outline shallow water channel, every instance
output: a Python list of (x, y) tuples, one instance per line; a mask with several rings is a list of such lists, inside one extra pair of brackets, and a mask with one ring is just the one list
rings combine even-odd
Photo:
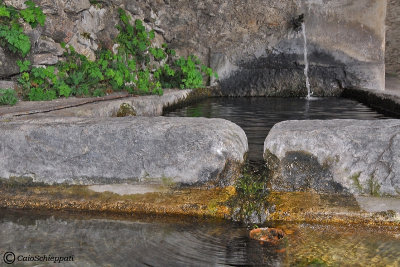
[(331, 97), (323, 98), (316, 98), (313, 100), (308, 100), (304, 98), (281, 98), (247, 97), (235, 98), (222, 97), (218, 98), (209, 98), (201, 102), (164, 114), (168, 116), (222, 118), (233, 122), (239, 125), (245, 132), (248, 138), (249, 146), (249, 159), (253, 161), (259, 161), (263, 160), (263, 148), (264, 142), (269, 131), (276, 123), (288, 120), (318, 120), (341, 119), (358, 119), (362, 120), (381, 119), (389, 118), (384, 115), (356, 101), (344, 98)]

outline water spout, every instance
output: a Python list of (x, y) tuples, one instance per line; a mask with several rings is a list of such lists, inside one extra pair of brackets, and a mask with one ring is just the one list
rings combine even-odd
[(308, 53), (307, 44), (306, 31), (306, 27), (304, 21), (301, 26), (302, 26), (302, 29), (304, 41), (304, 59), (305, 65), (304, 72), (306, 79), (307, 95), (307, 99), (310, 99), (313, 93), (311, 91), (310, 83), (308, 74), (309, 70)]

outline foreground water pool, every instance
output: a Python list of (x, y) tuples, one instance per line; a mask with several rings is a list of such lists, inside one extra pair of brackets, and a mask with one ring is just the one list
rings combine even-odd
[(281, 98), (245, 97), (237, 98), (222, 97), (218, 98), (209, 98), (197, 103), (165, 114), (165, 116), (170, 116), (220, 118), (226, 119), (239, 125), (245, 132), (248, 138), (249, 146), (249, 160), (258, 161), (262, 160), (263, 146), (266, 137), (269, 131), (276, 123), (287, 120), (308, 120), (349, 119), (358, 119), (362, 120), (379, 119), (384, 119), (388, 117), (356, 101), (348, 99), (335, 97), (323, 98), (317, 98), (310, 101), (304, 98)]
[(101, 217), (85, 214), (57, 213), (50, 214), (41, 212), (4, 210), (0, 210), (0, 250), (2, 258), (5, 252), (12, 252), (17, 256), (33, 257), (37, 255), (72, 256), (74, 261), (58, 264), (42, 262), (24, 262), (16, 261), (14, 264), (28, 266), (235, 266), (252, 265), (283, 266), (293, 265), (298, 266), (307, 266), (311, 264), (315, 266), (400, 266), (400, 234), (399, 229), (384, 227), (365, 228), (357, 226), (295, 224), (273, 225), (281, 228), (287, 233), (285, 238), (279, 245), (269, 246), (250, 239), (246, 228), (233, 223), (217, 221), (206, 221), (197, 219), (157, 218), (129, 218)]

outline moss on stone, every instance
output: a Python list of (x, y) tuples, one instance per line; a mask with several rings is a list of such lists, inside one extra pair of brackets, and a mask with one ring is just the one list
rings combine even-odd
[(103, 192), (101, 193), (89, 190), (87, 186), (77, 185), (65, 185), (67, 184), (41, 186), (37, 185), (31, 186), (20, 186), (11, 188), (5, 184), (0, 184), (0, 208), (12, 208), (35, 209), (83, 211), (98, 212), (105, 212), (123, 214), (173, 215), (178, 216), (212, 217), (217, 218), (224, 218), (229, 217), (229, 210), (225, 203), (229, 200), (234, 192), (231, 187), (210, 189), (208, 188), (199, 188), (171, 189), (164, 192), (156, 192), (143, 194), (125, 195), (120, 195), (109, 192)]
[(370, 179), (368, 181), (368, 187), (370, 195), (373, 196), (377, 197), (381, 196), (380, 190), (381, 186), (380, 185), (375, 179), (373, 173), (370, 177)]
[(228, 203), (231, 209), (232, 217), (234, 220), (241, 221), (247, 224), (258, 223), (264, 223), (266, 219), (267, 199), (268, 194), (267, 185), (268, 170), (264, 166), (258, 167), (248, 164), (243, 167), (242, 173), (236, 182), (235, 187), (236, 194), (232, 196)]
[(137, 114), (135, 110), (130, 104), (126, 103), (122, 103), (117, 113), (117, 117), (123, 117), (132, 116), (136, 116), (136, 114)]
[(363, 192), (361, 191), (363, 190), (361, 184), (359, 180), (361, 173), (362, 172), (358, 172), (354, 174), (350, 177), (350, 179), (353, 183), (353, 184), (357, 189), (359, 192)]

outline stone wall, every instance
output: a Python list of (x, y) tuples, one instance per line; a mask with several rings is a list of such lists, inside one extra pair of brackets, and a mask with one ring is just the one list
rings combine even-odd
[(400, 75), (400, 1), (396, 0), (388, 0), (387, 16), (386, 23), (387, 28), (386, 29), (386, 71), (387, 73)]
[[(96, 50), (102, 47), (112, 48), (117, 32), (115, 25), (118, 20), (117, 7), (125, 8), (133, 17), (144, 20), (148, 28), (152, 27), (157, 31), (156, 42), (160, 44), (166, 42), (181, 55), (197, 54), (205, 64), (214, 68), (219, 74), (223, 95), (306, 95), (304, 74), (303, 43), (303, 34), (293, 28), (293, 19), (304, 13), (309, 43), (311, 85), (316, 95), (336, 95), (345, 87), (383, 88), (384, 78), (384, 21), (386, 10), (386, 0), (332, 0), (328, 1), (306, 0), (251, 0), (245, 1), (233, 0), (145, 0), (141, 1), (125, 0), (101, 0), (93, 5), (87, 0), (36, 0), (48, 17), (45, 26), (32, 30), (27, 29), (34, 45), (31, 60), (36, 64), (55, 64), (62, 52), (58, 44), (63, 41), (74, 46), (77, 51), (94, 60)], [(16, 74), (18, 70), (13, 63), (16, 59), (5, 55), (0, 65), (0, 78)], [(5, 2), (20, 7), (23, 0), (6, 0)]]

